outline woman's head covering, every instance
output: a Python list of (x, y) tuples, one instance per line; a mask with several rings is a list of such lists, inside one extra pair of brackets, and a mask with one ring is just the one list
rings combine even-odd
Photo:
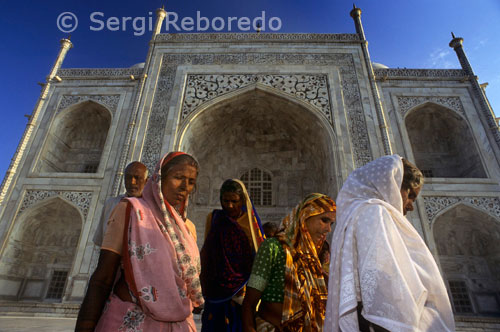
[[(244, 185), (240, 180), (232, 179), (242, 190), (243, 205), (242, 209), (244, 214), (236, 220), (228, 216), (224, 210), (213, 210), (210, 229), (201, 251), (202, 265), (201, 280), (205, 297), (209, 302), (223, 302), (231, 299), (245, 285), (249, 278), (255, 253), (263, 240), (262, 226)], [(247, 235), (248, 231), (251, 235), (250, 239)]]
[(338, 195), (337, 202), (339, 209), (339, 213), (337, 223), (337, 227), (342, 227), (340, 222), (345, 220), (345, 214), (350, 212), (345, 207), (364, 202), (376, 202), (384, 204), (390, 204), (394, 209), (403, 213), (402, 200), (400, 192), (403, 175), (403, 165), (400, 157), (396, 155), (379, 158), (364, 166), (353, 171), (349, 176)]
[(344, 184), (337, 198), (339, 210), (335, 231), (332, 239), (329, 290), (324, 331), (359, 330), (356, 307), (362, 301), (364, 318), (388, 330), (411, 331), (454, 331), (453, 317), (445, 286), (433, 257), (419, 234), (403, 214), (402, 201), (400, 190), (404, 172), (401, 157), (396, 155), (382, 157), (352, 172)]
[(233, 179), (233, 181), (237, 182), (242, 188), (245, 199), (244, 206), (245, 208), (243, 209), (247, 216), (252, 237), (252, 241), (251, 245), (255, 252), (257, 252), (258, 248), (263, 241), (265, 237), (260, 218), (253, 204), (247, 191), (246, 187), (243, 182), (237, 179)]
[(302, 238), (298, 234), (302, 232), (303, 238), (308, 239), (307, 244), (312, 243), (311, 238), (305, 227), (305, 220), (310, 217), (327, 212), (336, 212), (336, 207), (335, 202), (329, 197), (325, 195), (317, 193), (311, 193), (303, 201), (292, 210), (292, 212), (283, 219), (281, 224), (281, 228), (284, 234), (279, 237), (287, 243), (289, 247), (293, 248), (297, 246), (297, 242)]
[[(188, 198), (182, 203), (179, 213), (164, 199), (161, 186), (162, 176), (161, 171), (163, 166), (177, 157), (188, 154), (181, 152), (171, 152), (164, 156), (158, 163), (152, 176), (146, 185), (143, 194), (145, 200), (154, 204), (159, 210), (161, 217), (161, 221), (160, 228), (166, 237), (168, 237), (172, 242), (176, 257), (175, 258), (177, 265), (176, 273), (183, 279), (187, 287), (187, 295), (191, 300), (195, 306), (201, 305), (203, 301), (199, 276), (201, 268), (198, 249), (193, 237), (189, 233), (182, 218), (185, 217)], [(194, 160), (193, 156), (189, 156)]]
[(288, 216), (283, 219), (281, 226), (281, 230), (276, 236), (282, 244), (286, 254), (285, 281), (285, 286), (282, 319), (282, 326), (294, 331), (302, 327), (304, 331), (322, 331), (327, 294), (327, 290), (321, 266), (316, 247), (306, 227), (305, 221), (310, 217), (327, 212), (336, 212), (335, 202), (326, 195), (314, 193), (309, 195), (298, 205), (292, 211)]
[[(165, 166), (176, 158), (180, 156), (187, 156), (186, 161), (192, 160), (196, 165), (197, 170), (199, 168), (199, 164), (196, 159), (192, 156), (184, 152), (178, 151), (173, 151), (175, 152), (170, 152), (162, 158), (157, 166), (157, 170), (159, 165), (161, 165), (158, 172), (155, 171), (153, 178), (156, 174), (160, 181), (160, 192), (161, 190), (161, 179), (166, 176), (166, 174), (162, 174), (162, 170), (168, 172), (170, 169), (170, 167), (166, 169)], [(187, 211), (189, 199), (189, 194), (186, 198), (186, 200), (181, 203), (179, 207), (173, 207), (176, 208), (178, 212), (185, 221), (187, 216)]]

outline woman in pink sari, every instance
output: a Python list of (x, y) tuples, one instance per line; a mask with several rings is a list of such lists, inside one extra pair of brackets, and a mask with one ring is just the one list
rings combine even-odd
[(110, 217), (97, 268), (90, 280), (88, 290), (80, 310), (75, 331), (124, 331), (128, 332), (143, 331), (197, 331), (191, 314), (193, 307), (203, 305), (203, 300), (199, 278), (200, 268), (199, 252), (195, 241), (185, 224), (185, 212), (189, 195), (194, 188), (199, 169), (198, 164), (194, 158), (182, 152), (174, 152), (168, 154), (159, 162), (153, 175), (146, 185), (141, 198), (126, 198), (118, 204)]

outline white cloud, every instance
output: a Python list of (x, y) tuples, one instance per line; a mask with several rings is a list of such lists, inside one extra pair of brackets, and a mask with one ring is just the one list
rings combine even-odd
[(474, 42), (472, 46), (472, 50), (475, 51), (479, 50), (487, 46), (488, 42), (488, 39), (482, 39), (477, 42)]
[(433, 50), (429, 56), (427, 62), (427, 66), (431, 68), (448, 69), (453, 68), (454, 66), (453, 55), (451, 51), (446, 49), (440, 48)]

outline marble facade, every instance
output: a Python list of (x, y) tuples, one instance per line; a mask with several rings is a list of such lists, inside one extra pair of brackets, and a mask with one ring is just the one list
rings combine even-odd
[[(59, 311), (72, 316), (83, 297), (89, 277), (95, 267), (98, 251), (92, 240), (105, 200), (123, 191), (122, 170), (129, 161), (141, 160), (152, 170), (161, 155), (172, 150), (183, 150), (197, 157), (201, 166), (197, 190), (191, 200), (189, 217), (196, 225), (201, 248), (206, 214), (218, 206), (218, 191), (225, 178), (240, 178), (246, 174), (257, 184), (254, 195), (264, 195), (258, 210), (263, 221), (279, 221), (306, 193), (320, 191), (335, 197), (350, 171), (386, 153), (397, 153), (415, 162), (428, 176), (415, 210), (408, 216), (435, 256), (447, 281), (451, 296), (460, 297), (455, 307), (460, 329), (465, 331), (480, 323), (485, 331), (499, 322), (494, 317), (500, 317), (500, 135), (491, 110), (467, 61), (462, 58), (460, 37), (451, 42), (462, 63), (462, 69), (442, 70), (389, 68), (371, 63), (359, 16), (353, 15), (358, 33), (348, 34), (154, 34), (145, 64), (129, 68), (111, 69), (61, 69), (59, 64), (72, 43), (66, 40), (50, 75), (0, 190), (0, 312), (22, 308), (22, 303), (60, 303)], [(62, 283), (54, 279), (55, 272), (61, 273)]]

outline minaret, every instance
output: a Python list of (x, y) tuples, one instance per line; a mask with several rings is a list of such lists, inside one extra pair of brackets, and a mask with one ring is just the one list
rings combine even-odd
[(155, 44), (155, 39), (158, 34), (160, 34), (163, 22), (167, 14), (163, 6), (156, 10), (156, 19), (151, 39), (149, 43), (149, 48), (142, 74), (139, 79), (138, 90), (134, 100), (132, 115), (127, 130), (125, 142), (120, 158), (117, 172), (114, 181), (111, 195), (116, 196), (119, 194), (122, 183), (123, 171), (126, 166), (127, 162), (132, 157), (134, 150), (130, 154), (130, 149), (137, 122), (140, 116), (140, 110), (144, 108), (143, 104), (141, 108), (141, 103), (143, 103), (143, 94), (146, 81), (150, 67), (151, 60), (154, 52)]
[(70, 36), (66, 39), (64, 38), (60, 40), (60, 44), (61, 44), (56, 60), (48, 76), (47, 77), (47, 81), (52, 81), (57, 74), (57, 71), (61, 68), (62, 64), (69, 49), (70, 49), (74, 46), (73, 45), (70, 40)]
[(350, 15), (354, 21), (356, 30), (361, 42), (361, 48), (363, 52), (371, 88), (373, 100), (375, 105), (378, 122), (379, 123), (380, 133), (383, 145), (383, 153), (390, 156), (393, 152), (389, 138), (388, 130), (377, 85), (375, 81), (375, 77), (373, 68), (368, 49), (368, 43), (365, 37), (363, 26), (361, 20), (361, 9), (356, 7), (353, 3), (353, 8), (350, 13)]
[(474, 73), (466, 55), (463, 49), (463, 43), (464, 39), (460, 37), (456, 37), (453, 32), (451, 32), (452, 38), (452, 39), (449, 44), (450, 47), (454, 49), (456, 53), (463, 70), (469, 75), (474, 76)]
[(68, 37), (67, 39), (61, 39), (59, 52), (49, 74), (46, 79), (47, 83), (43, 84), (40, 96), (31, 114), (28, 118), (28, 122), (22, 137), (3, 180), (0, 189), (0, 205), (3, 205), (3, 201), (18, 169), (18, 166), (22, 164), (24, 156), (24, 153), (31, 141), (30, 139), (36, 125), (42, 109), (43, 109), (52, 84), (55, 81), (59, 82), (62, 80), (57, 76), (57, 72), (61, 67), (64, 59), (69, 49), (71, 49), (73, 45)]
[(167, 13), (166, 12), (164, 9), (164, 6), (161, 7), (163, 8), (158, 8), (156, 11), (156, 18), (155, 26), (153, 30), (152, 40), (154, 41), (154, 39), (158, 33), (159, 34), (161, 31), (161, 29), (162, 25)]
[(350, 13), (350, 15), (353, 19), (355, 24), (356, 32), (360, 37), (361, 40), (364, 41), (366, 40), (361, 20), (361, 13), (362, 13), (361, 9), (356, 7), (353, 3), (353, 8)]
[[(452, 39), (448, 45), (455, 50), (460, 64), (471, 84), (473, 93), (479, 103), (482, 115), (480, 117), (483, 123), (489, 130), (493, 136), (498, 148), (500, 148), (500, 133), (498, 125), (495, 120), (495, 115), (480, 85), (467, 57), (463, 48), (463, 43), (464, 39), (460, 37), (456, 37), (452, 31)], [(496, 156), (499, 161), (500, 159), (500, 154)]]

